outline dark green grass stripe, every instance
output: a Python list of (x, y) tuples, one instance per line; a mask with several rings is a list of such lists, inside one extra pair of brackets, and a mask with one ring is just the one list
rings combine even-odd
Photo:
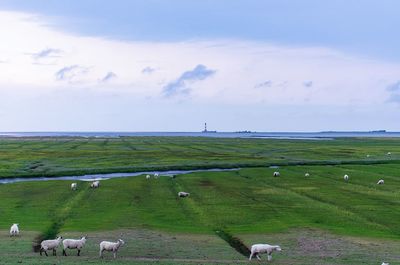
[[(324, 175), (317, 174), (313, 173), (312, 169), (307, 171), (312, 174), (310, 178), (306, 178), (300, 175), (299, 177), (303, 177), (305, 179), (309, 179), (318, 178), (321, 180), (329, 179), (334, 182), (333, 185), (342, 185), (345, 183), (354, 187), (354, 189), (360, 189), (365, 188), (371, 190), (376, 190), (376, 182), (368, 182), (356, 181), (355, 183), (355, 177), (349, 172), (356, 173), (359, 171), (351, 169), (343, 168), (339, 171), (340, 166), (326, 166), (325, 169)], [(284, 169), (294, 173), (298, 172), (290, 167), (284, 167)], [(348, 182), (345, 182), (343, 178), (344, 174), (348, 174), (350, 178)]]
[(296, 194), (297, 195), (324, 206), (323, 208), (333, 208), (338, 210), (338, 212), (342, 213), (343, 216), (349, 216), (356, 221), (357, 219), (375, 227), (378, 227), (384, 230), (391, 230), (390, 228), (382, 224), (378, 223), (363, 216), (361, 216), (357, 213), (352, 211), (352, 209), (339, 205), (335, 204), (330, 201), (317, 196), (315, 196), (301, 192), (292, 188), (274, 183), (269, 181), (268, 185), (264, 184), (267, 187), (272, 186), (277, 189), (280, 189), (292, 194)]
[[(340, 204), (335, 203), (335, 200), (325, 198), (321, 196), (316, 195), (311, 192), (308, 193), (300, 190), (295, 189), (295, 187), (288, 186), (277, 184), (277, 182), (271, 182), (268, 184), (278, 188), (280, 188), (288, 190), (299, 195), (326, 205), (329, 205), (336, 208), (342, 212), (346, 215), (350, 214), (355, 217), (359, 219), (364, 221), (369, 224), (380, 228), (384, 230), (387, 230), (396, 235), (400, 234), (397, 230), (393, 229), (385, 224), (379, 222), (374, 218), (369, 217), (367, 214), (363, 214), (363, 211), (357, 211), (352, 208), (352, 202), (350, 201), (346, 204)], [(311, 176), (310, 178), (305, 178), (305, 182), (306, 181), (312, 182)], [(349, 191), (354, 195), (353, 191)], [(384, 207), (385, 202), (382, 206)], [(353, 188), (352, 190), (357, 190)], [(314, 178), (316, 177), (314, 174)], [(364, 212), (367, 213), (369, 212)]]
[(87, 194), (88, 188), (81, 188), (76, 191), (71, 191), (70, 198), (62, 201), (62, 205), (55, 209), (54, 210), (54, 214), (50, 226), (46, 228), (43, 232), (36, 237), (33, 243), (33, 251), (38, 252), (40, 248), (40, 242), (49, 239), (53, 239), (57, 237), (64, 224), (67, 220), (74, 208), (78, 206), (85, 196)]
[[(360, 171), (352, 170), (345, 170), (338, 172), (331, 172), (328, 170), (322, 175), (319, 174), (312, 171), (312, 168), (308, 168), (309, 170), (304, 170), (304, 172), (310, 172), (311, 176), (307, 178), (300, 174), (299, 178), (303, 178), (305, 181), (309, 181), (312, 183), (313, 179), (326, 180), (328, 179), (333, 182), (332, 185), (340, 186), (346, 184), (344, 185), (353, 186), (352, 190), (360, 190), (364, 189), (368, 191), (377, 191), (377, 186), (375, 181), (365, 182), (357, 180), (355, 183), (355, 178), (348, 172), (357, 173)], [(285, 167), (284, 170), (290, 172), (298, 174), (300, 173), (294, 168), (289, 167)], [(350, 178), (348, 182), (345, 182), (343, 178), (344, 174), (349, 174)], [(340, 167), (331, 167), (326, 169), (335, 170)], [(369, 174), (371, 173), (365, 172)]]
[[(392, 174), (389, 174), (387, 169), (383, 166), (375, 165), (374, 166), (362, 165), (351, 168), (349, 166), (341, 165), (340, 167), (349, 171), (357, 172), (361, 172), (370, 176), (376, 176), (377, 181), (381, 178), (391, 179), (392, 180), (400, 183), (400, 178), (398, 173)], [(376, 171), (376, 169), (381, 169), (385, 172), (373, 172), (371, 174), (371, 169), (375, 170)], [(400, 167), (398, 164), (397, 166), (397, 173), (398, 172), (400, 171)], [(393, 172), (394, 170), (395, 172), (396, 168), (393, 168)], [(371, 168), (366, 168), (369, 167)]]

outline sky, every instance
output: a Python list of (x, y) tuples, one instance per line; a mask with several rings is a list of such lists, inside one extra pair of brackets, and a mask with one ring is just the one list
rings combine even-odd
[(201, 131), (206, 121), (210, 130), (227, 131), (247, 130), (256, 131), (276, 131), (379, 130), (400, 131), (400, 39), (398, 35), (400, 2), (395, 0), (370, 1), (266, 0), (169, 0), (123, 0), (105, 1), (101, 0), (59, 1), (0, 0), (0, 131)]

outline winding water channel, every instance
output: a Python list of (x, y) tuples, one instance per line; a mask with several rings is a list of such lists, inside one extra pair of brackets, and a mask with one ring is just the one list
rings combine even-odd
[(161, 176), (165, 176), (172, 177), (172, 176), (197, 172), (213, 172), (230, 171), (234, 171), (239, 170), (239, 168), (227, 169), (220, 169), (214, 168), (216, 169), (209, 169), (187, 170), (181, 170), (159, 171), (147, 171), (128, 173), (117, 173), (95, 174), (79, 175), (52, 177), (33, 177), (11, 178), (4, 178), (0, 179), (0, 184), (6, 184), (20, 182), (42, 181), (59, 180), (75, 180), (84, 181), (105, 180), (113, 178), (130, 177), (136, 177), (142, 175), (153, 175), (157, 173)]

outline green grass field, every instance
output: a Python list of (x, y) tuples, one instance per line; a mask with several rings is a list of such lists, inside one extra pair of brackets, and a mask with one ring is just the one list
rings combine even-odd
[[(237, 167), (262, 166), (269, 164), (334, 163), (367, 163), (400, 162), (400, 141), (396, 139), (366, 139), (358, 138), (314, 141), (306, 140), (246, 139), (242, 139), (191, 137), (126, 137), (113, 139), (105, 138), (0, 138), (0, 177), (33, 176), (45, 176), (116, 172), (133, 172), (147, 170), (185, 169), (218, 167), (225, 168)], [(386, 155), (389, 151), (393, 154), (390, 158)]]
[[(113, 179), (102, 181), (100, 189), (89, 189), (89, 183), (78, 181), (78, 191), (70, 191), (70, 181), (26, 182), (0, 185), (0, 246), (1, 264), (80, 264), (84, 261), (90, 264), (221, 264), (247, 263), (246, 258), (235, 249), (234, 237), (243, 246), (264, 242), (282, 245), (283, 251), (274, 255), (274, 264), (379, 264), (385, 259), (391, 264), (400, 264), (400, 184), (399, 169), (400, 139), (342, 139), (330, 141), (306, 141), (249, 139), (167, 138), (137, 138), (120, 139), (0, 139), (0, 164), (1, 176), (28, 176), (32, 174), (58, 175), (64, 172), (85, 172), (135, 171), (141, 169), (229, 167), (243, 166), (241, 170), (222, 172), (199, 172), (177, 176), (146, 180), (144, 176)], [(32, 251), (32, 241), (39, 234), (72, 236), (89, 235), (88, 245), (81, 257), (41, 257)], [(111, 261), (110, 256), (102, 262), (97, 258), (98, 244), (103, 239), (114, 240), (122, 236), (127, 242), (116, 261)], [(22, 233), (20, 238), (8, 238), (7, 231), (13, 222), (19, 223)], [(280, 164), (280, 177), (273, 177), (274, 168), (268, 168), (269, 164)], [(191, 192), (190, 198), (177, 198), (177, 191)], [(375, 185), (380, 178), (385, 180), (385, 185)], [(348, 182), (343, 181), (344, 173), (351, 177)], [(34, 163), (42, 165), (32, 169)], [(309, 178), (303, 175), (310, 172)]]

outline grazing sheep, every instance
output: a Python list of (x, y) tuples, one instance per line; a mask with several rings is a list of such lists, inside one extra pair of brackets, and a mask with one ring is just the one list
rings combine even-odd
[(273, 174), (274, 177), (279, 177), (280, 176), (280, 172), (275, 171)]
[(346, 174), (347, 175), (343, 175), (345, 176), (343, 177), (345, 181), (348, 181), (349, 180), (349, 176)]
[(67, 256), (66, 251), (66, 249), (78, 249), (77, 256), (80, 256), (80, 252), (81, 250), (84, 246), (86, 242), (86, 236), (85, 236), (78, 240), (74, 239), (64, 239), (62, 243), (63, 243), (63, 255), (66, 256)]
[(47, 251), (48, 250), (53, 250), (53, 256), (56, 256), (56, 250), (61, 242), (62, 241), (62, 237), (61, 236), (56, 239), (52, 240), (45, 240), (41, 242), (40, 254), (42, 257), (42, 252), (44, 252), (46, 256), (48, 256)]
[(181, 197), (186, 197), (190, 196), (190, 193), (185, 192), (181, 191), (182, 192), (178, 192), (178, 196)]
[(119, 248), (125, 243), (122, 239), (118, 239), (118, 241), (116, 242), (102, 241), (99, 246), (100, 246), (100, 258), (103, 258), (103, 252), (106, 251), (112, 251), (113, 253), (114, 259), (116, 258), (116, 254)]
[(18, 225), (20, 225), (15, 223), (11, 226), (10, 231), (10, 236), (15, 236), (19, 235), (19, 229)]
[(154, 178), (159, 178), (159, 174), (157, 173), (155, 173), (154, 176)]
[(382, 179), (381, 179), (376, 183), (379, 185), (380, 185), (384, 184), (384, 180)]
[(390, 156), (391, 154), (391, 152), (388, 152), (387, 155)]
[(309, 177), (311, 175), (309, 173), (305, 173), (305, 177)]
[(146, 179), (150, 179), (152, 177), (150, 175), (146, 175)]
[(266, 253), (267, 253), (268, 257), (268, 261), (272, 260), (272, 252), (277, 251), (281, 251), (281, 249), (279, 245), (260, 244), (256, 244), (251, 246), (251, 253), (249, 259), (250, 261), (254, 255), (256, 256), (258, 260), (261, 260), (259, 254)]
[(98, 181), (93, 181), (90, 186), (92, 188), (99, 188), (100, 184), (100, 182)]
[(368, 158), (371, 156), (368, 154), (365, 156)]
[(77, 183), (72, 183), (71, 186), (71, 190), (76, 190), (77, 188)]
[(382, 264), (380, 265), (388, 265), (390, 264), (386, 262), (382, 262)]

